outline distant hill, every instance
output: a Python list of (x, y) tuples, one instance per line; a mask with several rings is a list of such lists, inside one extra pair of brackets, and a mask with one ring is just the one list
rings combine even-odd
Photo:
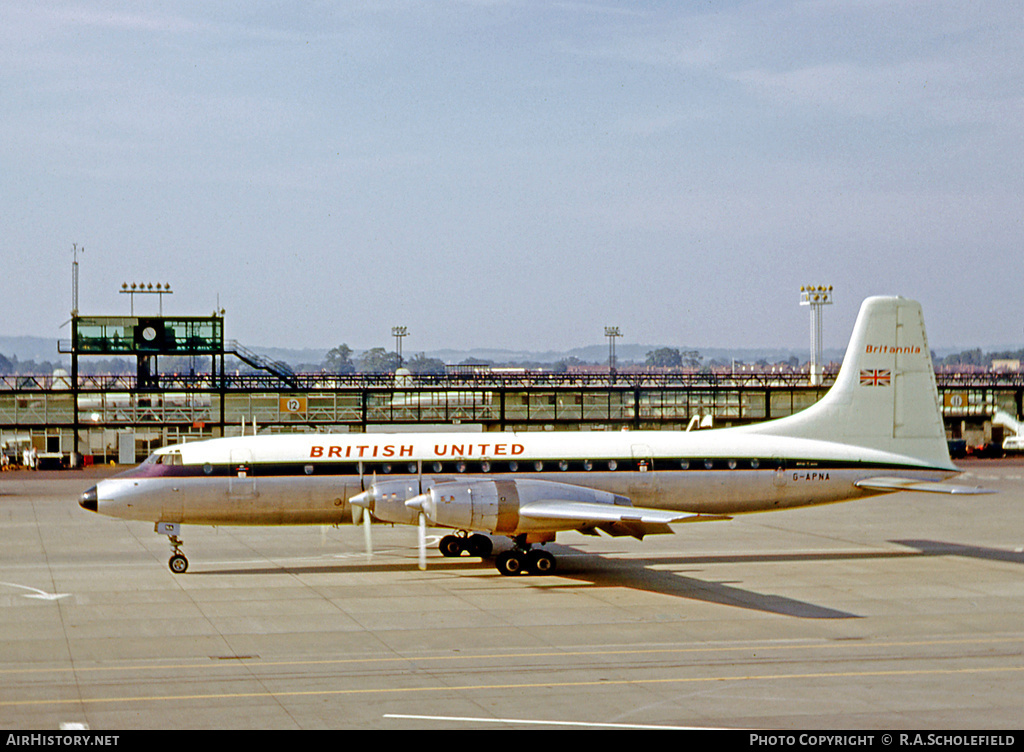
[[(573, 357), (587, 363), (606, 363), (608, 358), (608, 345), (592, 345), (564, 351), (536, 351), (493, 348), (445, 349), (424, 352), (427, 357), (439, 359), (447, 364), (457, 364), (465, 362), (522, 363), (553, 363)], [(9, 357), (16, 356), (19, 361), (53, 362), (69, 360), (69, 356), (57, 353), (57, 340), (38, 337), (0, 337), (0, 353)], [(735, 358), (739, 361), (751, 363), (763, 359), (773, 363), (786, 360), (795, 355), (803, 361), (807, 359), (807, 352), (785, 349), (684, 348), (680, 350), (694, 349), (700, 352), (705, 362), (715, 359), (728, 360)], [(309, 348), (301, 349), (255, 346), (245, 343), (248, 349), (275, 360), (283, 361), (294, 367), (313, 368), (324, 361), (329, 348)], [(648, 353), (665, 345), (616, 344), (616, 357), (620, 363), (643, 363)], [(842, 351), (826, 351), (826, 358), (839, 359), (842, 355)], [(353, 351), (353, 357), (357, 359), (361, 351)], [(410, 351), (404, 354), (411, 358), (415, 353)]]
[(57, 339), (27, 336), (14, 337), (6, 336), (0, 336), (0, 353), (10, 358), (15, 357), (20, 361), (53, 362), (66, 360), (70, 363), (70, 356), (62, 355), (57, 351)]
[[(466, 361), (505, 363), (554, 363), (572, 357), (587, 363), (608, 363), (608, 345), (592, 345), (564, 351), (525, 351), (477, 348), (466, 350), (441, 350), (425, 353), (430, 357), (438, 358), (449, 364), (457, 364)], [(738, 361), (753, 363), (763, 359), (770, 363), (784, 361), (796, 355), (802, 362), (807, 360), (808, 351), (782, 348), (767, 348), (763, 349), (675, 347), (682, 351), (694, 350), (700, 353), (703, 362), (714, 360), (730, 360), (734, 358)], [(673, 347), (664, 345), (617, 344), (615, 350), (616, 358), (620, 364), (631, 363), (644, 363), (648, 353), (663, 347)], [(827, 359), (840, 359), (845, 351), (841, 350), (826, 350), (823, 356)]]

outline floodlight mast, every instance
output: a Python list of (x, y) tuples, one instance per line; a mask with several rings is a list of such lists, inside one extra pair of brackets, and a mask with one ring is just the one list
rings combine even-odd
[(120, 294), (129, 294), (131, 302), (131, 315), (134, 316), (134, 296), (137, 294), (156, 294), (159, 299), (159, 315), (162, 316), (162, 303), (164, 295), (173, 294), (169, 283), (166, 284), (158, 283), (155, 286), (151, 283), (130, 283), (124, 282), (121, 287)]
[(616, 369), (615, 338), (622, 336), (618, 327), (614, 326), (606, 326), (604, 329), (605, 336), (609, 338), (609, 373), (614, 374)]
[(408, 330), (406, 326), (396, 326), (391, 329), (392, 336), (394, 336), (396, 340), (396, 351), (398, 355), (398, 367), (403, 366), (402, 347), (402, 338), (408, 336)]
[(811, 315), (810, 336), (810, 345), (809, 382), (811, 386), (819, 386), (823, 383), (822, 346), (822, 307), (833, 303), (833, 289), (831, 285), (809, 285), (800, 287), (800, 306), (810, 306)]
[(80, 248), (73, 242), (73, 267), (72, 284), (73, 288), (72, 295), (72, 317), (78, 316), (79, 306), (79, 269), (78, 254), (80, 250), (83, 254), (85, 250), (84, 246)]

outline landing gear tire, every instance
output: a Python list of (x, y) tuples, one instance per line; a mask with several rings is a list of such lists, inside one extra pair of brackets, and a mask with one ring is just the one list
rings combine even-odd
[(176, 574), (181, 574), (187, 571), (188, 565), (188, 560), (183, 554), (174, 554), (169, 560), (169, 567), (172, 572)]
[(480, 534), (474, 534), (468, 537), (456, 535), (447, 535), (442, 538), (438, 547), (444, 557), (458, 557), (465, 552), (471, 556), (485, 558), (489, 557), (493, 550), (493, 544), (488, 536)]
[(517, 548), (503, 552), (496, 557), (495, 566), (502, 575), (509, 575), (528, 574), (542, 576), (553, 574), (556, 568), (556, 559), (552, 554), (544, 550), (536, 549), (524, 551)]
[(536, 549), (530, 551), (527, 557), (527, 567), (530, 572), (537, 575), (550, 575), (556, 570), (556, 561), (554, 556), (548, 552), (543, 550)]
[(454, 535), (448, 535), (443, 537), (439, 543), (439, 549), (443, 556), (448, 557), (459, 557), (464, 549), (464, 540)]
[(521, 552), (517, 550), (511, 550), (500, 553), (495, 562), (496, 567), (501, 574), (508, 576), (522, 574), (525, 570), (525, 555)]
[(479, 534), (473, 534), (468, 539), (466, 543), (466, 549), (470, 556), (475, 556), (483, 558), (488, 558), (491, 554), (493, 550), (493, 545), (491, 539), (485, 535)]

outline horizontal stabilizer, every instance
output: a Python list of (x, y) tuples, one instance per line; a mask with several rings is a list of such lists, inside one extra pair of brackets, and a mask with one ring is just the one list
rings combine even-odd
[(891, 491), (906, 491), (938, 493), (961, 495), (975, 495), (996, 493), (996, 491), (976, 486), (951, 485), (944, 483), (916, 480), (907, 478), (887, 477), (878, 477), (861, 480), (854, 483), (858, 487), (868, 490)]

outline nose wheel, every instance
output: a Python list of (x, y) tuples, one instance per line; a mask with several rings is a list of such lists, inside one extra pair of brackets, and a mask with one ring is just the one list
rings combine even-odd
[(176, 574), (184, 573), (188, 567), (188, 560), (183, 554), (175, 553), (169, 558), (169, 567), (172, 572)]

